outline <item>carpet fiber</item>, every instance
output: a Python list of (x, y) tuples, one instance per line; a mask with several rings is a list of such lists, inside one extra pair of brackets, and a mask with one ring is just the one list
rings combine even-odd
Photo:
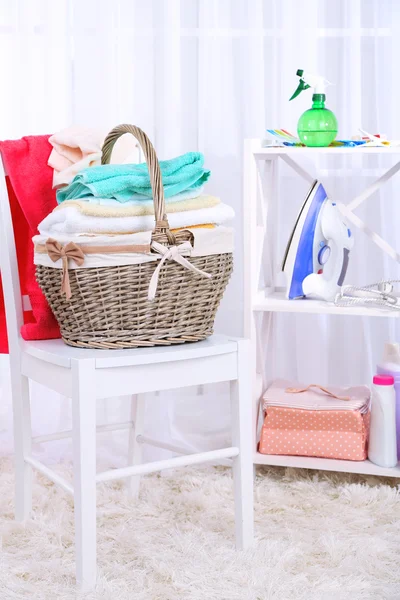
[(13, 476), (10, 462), (4, 459), (0, 464), (0, 518), (2, 545), (0, 556), (0, 600), (28, 599), (33, 600), (242, 600), (394, 600), (400, 598), (400, 496), (396, 481), (275, 468), (258, 471), (256, 485), (256, 546), (248, 552), (236, 553), (234, 549), (234, 532), (232, 484), (230, 471), (223, 468), (208, 467), (145, 477), (143, 481), (140, 501), (136, 504), (126, 496), (123, 482), (99, 486), (98, 491), (98, 556), (99, 582), (95, 593), (80, 595), (74, 589), (73, 511), (71, 498), (40, 476), (35, 476), (33, 517), (25, 527), (13, 522), (12, 509)]

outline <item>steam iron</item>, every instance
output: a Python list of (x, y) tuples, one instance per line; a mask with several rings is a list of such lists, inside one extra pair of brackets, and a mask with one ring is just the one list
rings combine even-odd
[(286, 248), (282, 269), (287, 278), (287, 298), (292, 299), (304, 297), (333, 301), (342, 286), (347, 270), (349, 258), (349, 254), (354, 242), (351, 231), (343, 220), (341, 215), (335, 203), (331, 202), (321, 182), (315, 181), (309, 191), (297, 218), (294, 228)]

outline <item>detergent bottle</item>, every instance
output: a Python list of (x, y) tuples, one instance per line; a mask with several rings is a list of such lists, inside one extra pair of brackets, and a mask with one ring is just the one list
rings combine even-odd
[(370, 421), (370, 431), (368, 447), (368, 457), (371, 462), (382, 467), (391, 468), (395, 467), (397, 463), (396, 433), (395, 414), (395, 399), (394, 380), (392, 376), (388, 375), (375, 375), (373, 379)]
[(298, 70), (296, 74), (300, 79), (299, 85), (289, 100), (296, 98), (303, 91), (313, 87), (312, 108), (304, 112), (299, 119), (297, 128), (299, 137), (302, 143), (310, 147), (325, 147), (330, 145), (336, 137), (338, 129), (338, 125), (337, 120), (333, 112), (325, 107), (325, 102), (326, 98), (325, 91), (326, 86), (331, 84), (324, 77), (310, 74), (302, 70)]
[(396, 418), (397, 446), (397, 455), (400, 460), (400, 345), (397, 343), (386, 343), (385, 346), (382, 361), (377, 366), (377, 374), (388, 375), (394, 377), (394, 387), (396, 399), (395, 420)]

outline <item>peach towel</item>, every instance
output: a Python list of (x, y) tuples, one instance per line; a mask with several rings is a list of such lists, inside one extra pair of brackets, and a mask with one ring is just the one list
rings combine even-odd
[(54, 169), (53, 180), (53, 188), (57, 188), (69, 184), (78, 172), (87, 167), (99, 165), (101, 160), (101, 148), (104, 140), (104, 136), (98, 132), (90, 129), (77, 126), (73, 126), (62, 130), (49, 138), (49, 142), (54, 147), (48, 160), (48, 165)]

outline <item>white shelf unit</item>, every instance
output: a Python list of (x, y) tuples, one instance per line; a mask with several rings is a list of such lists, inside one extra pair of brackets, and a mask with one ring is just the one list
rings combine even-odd
[[(371, 154), (390, 155), (395, 159), (394, 164), (382, 175), (355, 198), (345, 205), (338, 202), (338, 207), (355, 228), (359, 228), (384, 252), (400, 263), (400, 255), (376, 232), (368, 228), (354, 212), (354, 211), (400, 169), (400, 147), (308, 148), (264, 148), (260, 139), (245, 140), (244, 150), (243, 211), (244, 232), (243, 236), (244, 266), (244, 334), (251, 340), (253, 372), (254, 432), (254, 464), (303, 468), (393, 477), (400, 477), (400, 461), (396, 468), (381, 468), (367, 460), (361, 462), (310, 457), (292, 456), (263, 455), (257, 451), (257, 422), (261, 389), (260, 376), (257, 372), (257, 359), (258, 335), (256, 323), (256, 315), (261, 312), (268, 313), (271, 320), (277, 312), (289, 313), (343, 315), (395, 318), (400, 317), (400, 312), (362, 307), (337, 307), (333, 304), (314, 300), (286, 300), (284, 289), (273, 286), (274, 268), (271, 260), (269, 267), (271, 279), (266, 288), (259, 289), (260, 274), (263, 267), (263, 252), (264, 244), (271, 228), (271, 214), (278, 199), (277, 176), (277, 161), (282, 160), (307, 182), (312, 183), (317, 177), (308, 171), (296, 160), (315, 155), (367, 155)], [(273, 255), (273, 248), (267, 245), (267, 254)]]
[(374, 317), (396, 318), (400, 318), (400, 311), (379, 309), (380, 308), (368, 308), (360, 306), (356, 307), (347, 306), (345, 307), (339, 307), (331, 303), (322, 301), (305, 299), (289, 300), (285, 297), (285, 290), (282, 288), (277, 288), (273, 291), (265, 290), (259, 290), (254, 296), (252, 306), (254, 311), (279, 312), (314, 314), (351, 315)]
[(368, 460), (362, 461), (354, 461), (295, 456), (264, 455), (257, 452), (254, 457), (254, 463), (257, 464), (271, 466), (279, 466), (310, 469), (352, 473), (367, 475), (373, 475), (400, 478), (400, 462), (395, 468), (388, 468), (380, 467), (372, 463)]

